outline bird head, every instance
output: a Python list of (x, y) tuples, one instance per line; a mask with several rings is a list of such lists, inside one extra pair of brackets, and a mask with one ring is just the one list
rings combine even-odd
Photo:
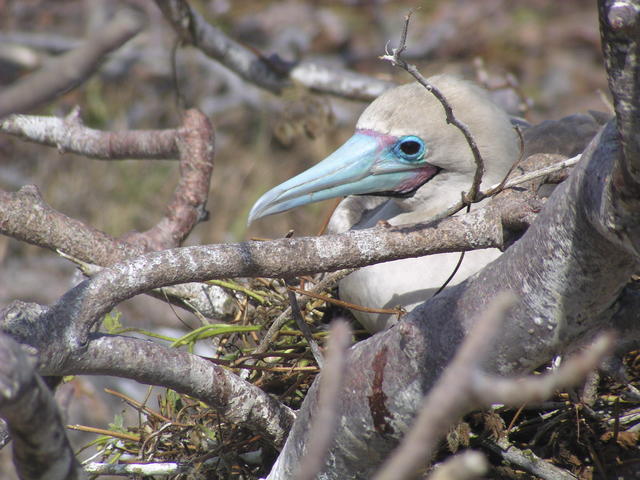
[[(472, 152), (462, 132), (455, 126), (447, 123), (444, 109), (438, 100), (420, 84), (414, 83), (394, 88), (384, 93), (368, 106), (359, 118), (354, 135), (322, 162), (267, 192), (254, 204), (249, 216), (249, 223), (259, 218), (289, 210), (302, 205), (331, 198), (353, 195), (382, 195), (399, 198), (408, 205), (425, 204), (435, 210), (447, 207), (460, 200), (460, 192), (470, 190), (476, 168)], [(429, 79), (446, 97), (456, 117), (466, 124), (474, 138), (485, 163), (484, 187), (499, 182), (518, 156), (518, 138), (506, 114), (490, 100), (484, 90), (459, 78), (447, 75), (439, 75)]]

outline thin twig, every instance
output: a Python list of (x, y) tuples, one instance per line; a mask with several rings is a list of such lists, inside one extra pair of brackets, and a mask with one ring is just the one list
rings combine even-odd
[[(479, 192), (477, 196), (478, 201), (497, 194), (504, 190), (514, 187), (533, 180), (547, 176), (551, 174), (576, 165), (581, 159), (581, 155), (576, 156), (546, 167), (524, 174), (507, 181), (503, 181), (490, 187), (486, 190)], [(460, 201), (429, 220), (434, 221), (439, 220), (453, 215), (461, 210), (466, 206), (465, 202)]]
[[(276, 319), (272, 324), (262, 339), (258, 347), (254, 350), (253, 354), (265, 353), (284, 324), (290, 319), (291, 313), (291, 307), (287, 307)], [(331, 288), (343, 278), (356, 270), (354, 269), (344, 269), (327, 275), (309, 292), (312, 293), (322, 292)], [(309, 300), (304, 300), (300, 304), (301, 308), (305, 307)]]
[(551, 174), (576, 165), (581, 159), (581, 154), (562, 161), (544, 168), (527, 173), (514, 178), (508, 181), (501, 187), (497, 184), (490, 187), (481, 194), (485, 197), (491, 196), (501, 191)]
[(312, 333), (303, 316), (294, 291), (288, 289), (287, 291), (291, 307), (291, 311), (298, 327), (309, 344), (311, 351), (319, 367), (322, 369), (324, 362), (323, 356), (319, 346), (313, 338)]
[[(461, 267), (466, 252), (462, 251), (464, 252), (460, 252), (458, 260), (450, 275), (449, 276), (432, 296), (432, 298), (436, 296), (440, 293), (447, 287)], [(471, 206), (469, 203), (467, 206), (467, 213), (471, 212), (470, 211)]]
[(399, 308), (388, 309), (367, 307), (349, 302), (344, 301), (295, 287), (289, 286), (287, 288), (299, 294), (324, 301), (335, 305), (353, 310), (369, 313), (391, 314), (400, 317), (406, 312)]
[(118, 392), (108, 388), (104, 388), (104, 392), (113, 395), (119, 398), (128, 404), (133, 408), (142, 412), (148, 416), (154, 417), (159, 420), (166, 423), (171, 423), (176, 426), (185, 427), (189, 427), (193, 425), (184, 424), (174, 421), (164, 416), (148, 407), (142, 403), (120, 392)]
[(464, 202), (468, 204), (478, 201), (477, 197), (485, 170), (484, 166), (484, 162), (477, 145), (467, 126), (455, 117), (453, 110), (446, 98), (439, 89), (428, 81), (419, 71), (415, 65), (407, 63), (404, 59), (401, 58), (401, 54), (406, 48), (406, 40), (410, 19), (413, 11), (409, 11), (405, 18), (405, 22), (399, 46), (392, 49), (392, 53), (383, 55), (380, 58), (402, 68), (415, 78), (417, 82), (423, 86), (431, 93), (432, 93), (441, 104), (444, 110), (447, 123), (456, 126), (464, 136), (472, 152), (476, 166), (473, 182), (468, 193), (464, 194)]

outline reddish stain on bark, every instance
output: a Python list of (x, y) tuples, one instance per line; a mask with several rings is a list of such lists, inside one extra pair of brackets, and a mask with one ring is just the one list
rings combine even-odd
[(392, 416), (386, 405), (387, 397), (383, 390), (384, 370), (386, 362), (388, 351), (387, 347), (383, 347), (376, 355), (373, 361), (372, 366), (374, 377), (372, 387), (372, 393), (368, 397), (368, 402), (374, 425), (375, 430), (381, 434), (393, 434), (394, 430), (388, 421)]

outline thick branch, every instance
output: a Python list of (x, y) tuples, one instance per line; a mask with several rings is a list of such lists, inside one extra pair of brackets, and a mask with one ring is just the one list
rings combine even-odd
[(542, 401), (549, 397), (559, 388), (573, 387), (585, 378), (588, 373), (596, 368), (613, 344), (613, 338), (602, 337), (580, 355), (563, 364), (561, 368), (547, 375), (507, 379), (486, 376), (479, 368), (487, 354), (497, 330), (504, 321), (507, 309), (514, 305), (516, 299), (509, 295), (497, 295), (482, 316), (473, 327), (453, 359), (425, 400), (414, 425), (403, 440), (401, 445), (375, 476), (375, 480), (391, 480), (397, 478), (411, 478), (411, 473), (426, 465), (434, 454), (438, 443), (450, 428), (465, 413), (473, 409), (486, 408), (493, 404), (500, 403), (514, 406), (533, 401)]
[(104, 265), (113, 264), (129, 256), (143, 253), (143, 249), (118, 240), (78, 220), (69, 217), (53, 209), (43, 201), (39, 191), (36, 186), (26, 186), (14, 193), (0, 191), (0, 233), (37, 246), (49, 249), (53, 251), (60, 250), (84, 261)]
[(30, 110), (59, 96), (76, 87), (86, 80), (98, 67), (108, 53), (118, 48), (140, 31), (143, 22), (136, 15), (129, 11), (116, 16), (104, 29), (88, 39), (85, 44), (52, 62), (46, 67), (6, 89), (0, 95), (0, 117), (12, 113)]
[[(190, 281), (201, 281), (214, 278), (229, 277), (263, 276), (280, 278), (361, 266), (392, 259), (435, 253), (503, 246), (504, 239), (500, 216), (489, 207), (464, 216), (446, 219), (433, 224), (386, 228), (382, 227), (321, 237), (272, 240), (268, 242), (251, 242), (189, 247), (150, 253), (106, 269), (65, 294), (50, 311), (47, 320), (42, 319), (39, 325), (53, 327), (57, 335), (66, 336), (67, 344), (77, 346), (84, 343), (88, 329), (116, 304), (134, 295), (162, 286)], [(43, 334), (50, 335), (48, 328)]]
[(67, 117), (62, 118), (47, 116), (23, 115), (11, 115), (0, 122), (0, 132), (11, 134), (28, 141), (57, 148), (61, 153), (70, 152), (101, 160), (142, 159), (177, 159), (179, 155), (177, 142), (178, 129), (148, 131), (138, 130), (132, 130), (121, 132), (107, 132), (88, 128), (82, 122), (79, 109), (74, 109)]
[(293, 412), (276, 399), (255, 386), (243, 380), (228, 370), (202, 358), (184, 351), (163, 346), (153, 342), (129, 337), (92, 334), (85, 344), (72, 350), (60, 335), (44, 335), (39, 324), (46, 314), (46, 308), (34, 304), (17, 301), (0, 312), (3, 328), (15, 339), (24, 342), (25, 337), (31, 338), (30, 345), (39, 356), (39, 372), (46, 375), (57, 376), (84, 374), (95, 375), (111, 375), (135, 380), (147, 384), (164, 386), (206, 402), (231, 422), (244, 425), (264, 435), (277, 446), (281, 446), (293, 420)]
[(339, 396), (342, 385), (344, 369), (346, 365), (347, 351), (351, 343), (351, 329), (344, 321), (338, 320), (332, 324), (327, 349), (326, 361), (322, 369), (325, 373), (320, 389), (318, 413), (314, 420), (312, 429), (315, 433), (309, 444), (306, 455), (301, 463), (299, 471), (295, 477), (298, 480), (314, 480), (321, 469), (335, 432), (339, 408)]
[[(43, 143), (63, 141), (65, 147), (72, 147), (76, 152), (105, 158), (109, 155), (143, 157), (150, 155), (166, 158), (178, 151), (180, 157), (180, 179), (167, 208), (167, 214), (148, 232), (131, 234), (125, 239), (116, 239), (90, 226), (56, 211), (43, 201), (36, 187), (27, 186), (14, 193), (0, 191), (0, 233), (54, 251), (60, 251), (83, 262), (104, 266), (108, 266), (149, 251), (178, 247), (195, 226), (207, 216), (206, 205), (213, 166), (214, 142), (213, 128), (207, 117), (197, 110), (188, 110), (184, 116), (182, 125), (178, 129), (155, 131), (132, 131), (117, 133), (87, 131), (74, 116), (63, 121), (44, 117), (14, 116), (5, 121), (4, 125), (17, 126), (23, 131), (28, 131), (31, 138), (39, 138)], [(179, 305), (194, 308), (207, 317), (223, 317), (232, 312), (228, 294), (216, 286), (191, 284), (180, 286), (180, 292), (168, 291), (156, 294), (162, 301), (167, 298)], [(62, 129), (47, 133), (46, 127), (52, 123)], [(43, 136), (34, 134), (34, 125)], [(67, 126), (71, 129), (66, 133), (62, 128)]]
[(13, 454), (15, 467), (22, 480), (39, 480), (44, 478), (54, 480), (72, 480), (80, 477), (80, 469), (66, 435), (64, 425), (56, 403), (49, 389), (35, 371), (35, 359), (27, 355), (19, 344), (6, 335), (0, 333), (0, 415), (7, 422), (13, 443)]
[(316, 64), (303, 63), (296, 66), (283, 60), (276, 55), (268, 57), (259, 54), (256, 50), (250, 49), (229, 38), (220, 30), (210, 24), (184, 0), (155, 0), (158, 6), (183, 42), (197, 47), (207, 55), (239, 75), (245, 80), (267, 90), (278, 93), (284, 88), (291, 86), (291, 79), (313, 90), (361, 100), (372, 100), (395, 84), (381, 80), (351, 72), (339, 71)]
[(624, 155), (628, 164), (627, 168), (636, 183), (640, 180), (640, 139), (638, 135), (640, 128), (640, 67), (637, 62), (640, 55), (640, 0), (599, 0), (599, 12), (603, 52), (608, 75), (609, 87), (613, 94), (618, 128), (621, 139)]
[(619, 201), (618, 209), (615, 213), (620, 216), (619, 235), (636, 253), (640, 251), (640, 242), (637, 236), (640, 225), (640, 213), (638, 213), (640, 201), (640, 121), (640, 0), (599, 0), (599, 7), (601, 32), (605, 62), (607, 69), (610, 88), (613, 94), (616, 113), (616, 123), (624, 159), (617, 165), (613, 175), (615, 179), (611, 187), (612, 193)]
[(216, 410), (223, 418), (235, 424), (244, 425), (262, 434), (277, 447), (282, 447), (294, 418), (293, 411), (282, 404), (275, 398), (226, 369), (195, 355), (176, 349), (164, 347), (153, 342), (127, 337), (93, 336), (86, 349), (76, 351), (62, 368), (47, 373), (58, 375), (88, 374), (93, 375), (109, 375), (132, 379), (145, 384), (163, 386), (194, 397), (206, 403)]
[[(618, 226), (626, 217), (618, 215), (618, 203), (611, 195), (612, 173), (621, 156), (614, 124), (610, 124), (593, 141), (567, 181), (556, 189), (527, 233), (498, 259), (467, 281), (445, 291), (414, 310), (393, 328), (358, 344), (352, 350), (342, 396), (340, 425), (321, 478), (368, 478), (413, 423), (423, 397), (432, 387), (455, 350), (474, 323), (475, 313), (484, 309), (488, 301), (505, 288), (514, 292), (521, 298), (494, 339), (494, 350), (483, 366), (486, 371), (503, 375), (524, 372), (541, 364), (589, 333), (611, 324), (615, 311), (614, 304), (638, 266), (638, 258), (631, 255), (625, 237), (621, 238)], [(307, 425), (317, 402), (317, 388), (315, 384), (306, 397), (290, 436), (270, 478), (285, 478), (294, 471), (310, 435)]]
[(205, 115), (197, 110), (192, 109), (185, 113), (182, 126), (177, 131), (176, 142), (180, 155), (180, 178), (173, 195), (167, 206), (167, 214), (156, 225), (146, 232), (127, 238), (127, 242), (141, 242), (145, 245), (147, 250), (161, 250), (180, 246), (198, 223), (207, 219), (208, 213), (205, 208), (208, 199), (211, 175), (213, 170), (215, 149), (214, 144), (214, 132), (213, 127)]

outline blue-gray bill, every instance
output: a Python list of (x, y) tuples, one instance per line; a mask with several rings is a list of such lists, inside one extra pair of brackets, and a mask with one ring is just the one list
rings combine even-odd
[(437, 173), (438, 169), (424, 161), (426, 148), (421, 139), (413, 136), (399, 138), (367, 130), (357, 132), (336, 151), (320, 163), (265, 193), (254, 205), (249, 215), (248, 224), (260, 218), (289, 210), (310, 203), (348, 195), (386, 193), (398, 195), (405, 195), (414, 191)]

